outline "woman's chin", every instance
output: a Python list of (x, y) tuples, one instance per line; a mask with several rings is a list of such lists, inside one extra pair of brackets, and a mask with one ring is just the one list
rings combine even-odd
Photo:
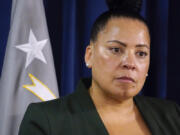
[(128, 86), (125, 86), (121, 87), (115, 88), (108, 92), (109, 96), (111, 96), (111, 97), (116, 99), (119, 100), (125, 100), (131, 98), (132, 98), (138, 94), (139, 92), (136, 88)]

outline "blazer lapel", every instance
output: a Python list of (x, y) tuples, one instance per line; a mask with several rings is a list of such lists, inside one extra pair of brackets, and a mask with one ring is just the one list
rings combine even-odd
[(88, 130), (86, 135), (96, 135), (94, 134), (101, 135), (108, 135), (108, 133), (99, 115), (91, 98), (88, 92), (88, 88), (90, 87), (91, 83), (92, 82), (88, 79), (83, 79), (85, 80), (81, 80), (78, 85), (75, 94), (77, 98), (76, 98), (78, 102), (81, 107), (81, 111), (84, 119), (86, 119), (87, 126), (84, 128)]
[(134, 99), (135, 104), (137, 105), (138, 109), (140, 112), (145, 122), (149, 128), (152, 134), (153, 135), (165, 135), (161, 129), (160, 125), (157, 124), (159, 123), (155, 120), (159, 118), (158, 117), (153, 111), (151, 106), (147, 103), (146, 103), (145, 99), (142, 99), (144, 98), (140, 96), (136, 96)]

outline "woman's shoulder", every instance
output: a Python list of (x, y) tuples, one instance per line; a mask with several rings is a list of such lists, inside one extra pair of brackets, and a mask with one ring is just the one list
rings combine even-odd
[(135, 97), (138, 101), (139, 100), (146, 102), (158, 104), (172, 104), (176, 103), (173, 101), (161, 98), (152, 97), (140, 95), (139, 95)]
[(178, 104), (173, 101), (165, 99), (157, 98), (153, 97), (141, 96), (136, 96), (135, 99), (136, 103), (143, 108), (148, 108), (155, 111), (160, 112), (172, 113), (176, 112), (180, 113), (180, 108)]
[(70, 94), (70, 95), (58, 98), (53, 100), (42, 102), (35, 103), (31, 103), (28, 108), (36, 108), (52, 114), (53, 113), (62, 112), (69, 111), (71, 107), (77, 104), (76, 102), (76, 98), (72, 95), (74, 94)]
[[(49, 132), (55, 133), (53, 132), (59, 130), (63, 129), (64, 126), (67, 126), (71, 120), (71, 116), (72, 112), (70, 108), (71, 105), (74, 100), (74, 99), (71, 94), (68, 96), (56, 99), (49, 101), (42, 102), (36, 103), (31, 103), (28, 107), (25, 114), (20, 127), (19, 135), (21, 135), (28, 134), (26, 135), (32, 134), (35, 132), (42, 134), (42, 130), (45, 133), (51, 133)], [(63, 127), (62, 128), (59, 129), (59, 127)]]

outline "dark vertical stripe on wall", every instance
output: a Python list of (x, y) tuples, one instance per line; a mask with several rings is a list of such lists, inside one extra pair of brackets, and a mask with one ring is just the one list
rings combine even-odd
[(12, 1), (10, 0), (1, 0), (0, 7), (0, 74), (1, 76), (2, 67), (4, 58), (6, 45), (9, 31), (10, 23), (11, 6)]
[[(62, 25), (62, 9), (63, 5), (62, 4), (62, 0), (44, 0), (45, 9), (46, 13), (46, 17), (48, 26), (48, 29), (50, 37), (54, 59), (54, 61), (56, 72), (58, 84), (58, 87), (60, 88), (61, 84), (60, 85), (61, 79), (61, 63), (62, 54), (61, 56), (62, 44)], [(60, 89), (59, 90), (59, 93), (61, 93)]]
[(150, 29), (151, 37), (151, 54), (150, 67), (144, 93), (146, 95), (157, 97), (165, 98), (167, 95), (167, 59), (168, 51), (167, 53), (168, 39), (168, 0), (157, 0), (155, 1), (147, 0), (147, 18)]
[(176, 0), (169, 0), (170, 11), (169, 14), (169, 34), (168, 51), (168, 90), (167, 95), (168, 99), (171, 99), (179, 102), (180, 105), (180, 1)]
[(167, 59), (168, 51), (167, 53), (168, 41), (168, 8), (169, 10), (168, 4), (168, 0), (163, 0), (163, 4), (162, 1), (155, 1), (157, 2), (156, 17), (156, 21), (158, 22), (154, 23), (159, 26), (155, 29), (158, 30), (158, 34), (157, 35), (155, 30), (154, 33), (157, 36), (155, 37), (154, 38), (154, 42), (157, 46), (158, 53), (156, 54), (157, 56), (157, 67), (158, 65), (157, 80), (158, 83), (157, 88), (157, 96), (160, 97), (165, 98), (167, 95)]
[(62, 49), (61, 54), (62, 52), (62, 62), (63, 64), (61, 66), (61, 78), (62, 76), (61, 83), (61, 87), (62, 93), (61, 91), (62, 96), (66, 95), (68, 93), (72, 93), (75, 86), (75, 76), (76, 72), (75, 70), (76, 64), (77, 64), (75, 59), (73, 59), (77, 56), (75, 56), (76, 50), (75, 46), (76, 42), (76, 29), (77, 31), (76, 24), (76, 1), (74, 0), (65, 0), (67, 1), (63, 1), (63, 10), (62, 19), (63, 17), (62, 28)]

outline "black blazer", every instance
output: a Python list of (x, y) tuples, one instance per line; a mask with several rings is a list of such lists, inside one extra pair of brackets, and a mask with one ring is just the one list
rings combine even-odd
[[(51, 101), (39, 103), (34, 103), (29, 106), (26, 112), (23, 120), (20, 127), (19, 135), (109, 135), (94, 105), (90, 96), (89, 97), (88, 89), (90, 85), (90, 80), (81, 80), (78, 86), (76, 91), (68, 96), (62, 98)], [(140, 96), (135, 96), (134, 100), (143, 118), (152, 134), (153, 135), (180, 135), (180, 109), (178, 105), (172, 102), (159, 99), (152, 98)]]

